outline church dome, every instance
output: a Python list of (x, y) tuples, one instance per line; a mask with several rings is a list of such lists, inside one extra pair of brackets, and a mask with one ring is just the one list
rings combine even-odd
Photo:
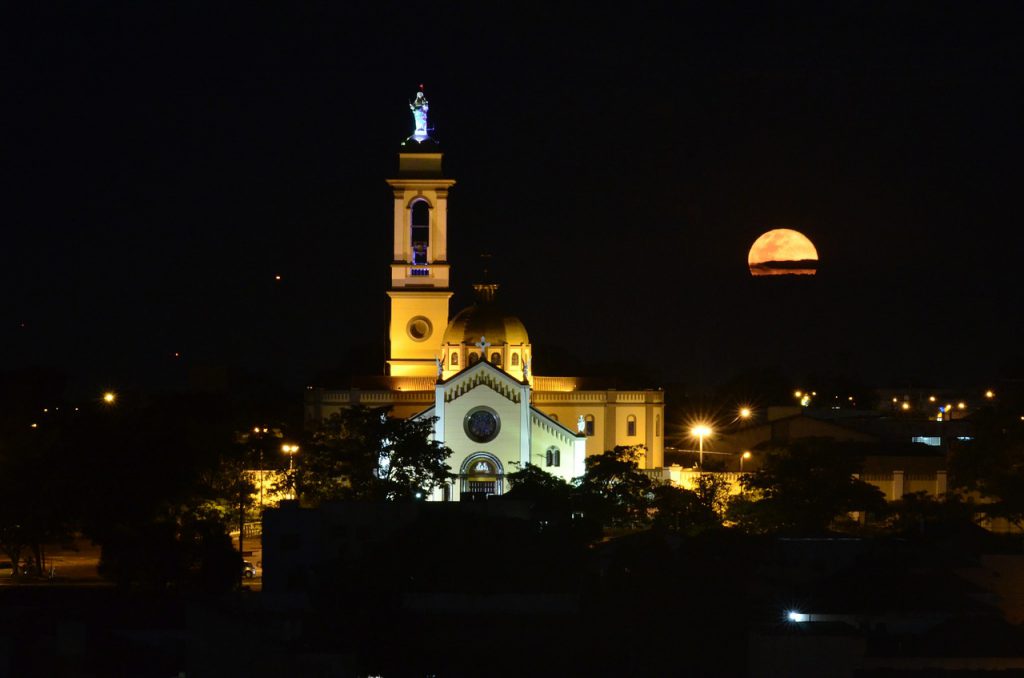
[(493, 300), (497, 288), (496, 284), (474, 285), (478, 300), (471, 306), (460, 311), (449, 323), (443, 338), (442, 344), (464, 344), (471, 345), (479, 341), (483, 335), (491, 346), (506, 343), (513, 345), (528, 344), (529, 340), (524, 324), (516, 317), (505, 313)]

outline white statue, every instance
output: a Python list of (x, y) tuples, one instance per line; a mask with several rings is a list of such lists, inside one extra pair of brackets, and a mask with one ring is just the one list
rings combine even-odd
[(529, 376), (530, 365), (530, 361), (528, 358), (523, 360), (523, 376), (524, 380), (528, 380)]
[(577, 429), (578, 433), (585, 433), (586, 427), (586, 422), (583, 415), (579, 415), (577, 422)]
[(413, 136), (416, 138), (425, 138), (428, 136), (427, 115), (429, 108), (428, 102), (423, 91), (423, 86), (420, 84), (420, 91), (417, 92), (415, 100), (409, 103), (413, 114), (415, 128)]
[(443, 372), (443, 368), (441, 359), (439, 357), (435, 357), (436, 366), (437, 370), (437, 377), (441, 379)]

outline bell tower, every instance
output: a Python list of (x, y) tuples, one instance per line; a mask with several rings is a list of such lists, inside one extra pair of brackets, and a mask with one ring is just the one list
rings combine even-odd
[(393, 256), (391, 265), (388, 373), (393, 376), (437, 376), (441, 341), (448, 323), (449, 301), (452, 295), (449, 286), (449, 265), (447, 261), (447, 212), (448, 190), (456, 181), (443, 177), (442, 152), (427, 122), (428, 103), (421, 85), (415, 99), (409, 103), (414, 119), (414, 132), (400, 145), (398, 177), (386, 180), (393, 190)]

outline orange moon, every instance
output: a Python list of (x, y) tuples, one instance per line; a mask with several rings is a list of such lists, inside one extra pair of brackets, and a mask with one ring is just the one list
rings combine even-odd
[(782, 228), (771, 230), (761, 235), (752, 245), (748, 254), (748, 265), (753, 276), (776, 275), (814, 275), (817, 269), (818, 253), (811, 240), (796, 230)]

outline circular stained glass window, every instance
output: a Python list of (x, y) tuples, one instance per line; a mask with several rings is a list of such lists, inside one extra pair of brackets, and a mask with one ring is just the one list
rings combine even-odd
[(472, 410), (466, 415), (464, 423), (465, 430), (467, 434), (473, 441), (481, 443), (491, 442), (497, 435), (500, 428), (500, 422), (496, 413), (492, 409), (480, 407)]

